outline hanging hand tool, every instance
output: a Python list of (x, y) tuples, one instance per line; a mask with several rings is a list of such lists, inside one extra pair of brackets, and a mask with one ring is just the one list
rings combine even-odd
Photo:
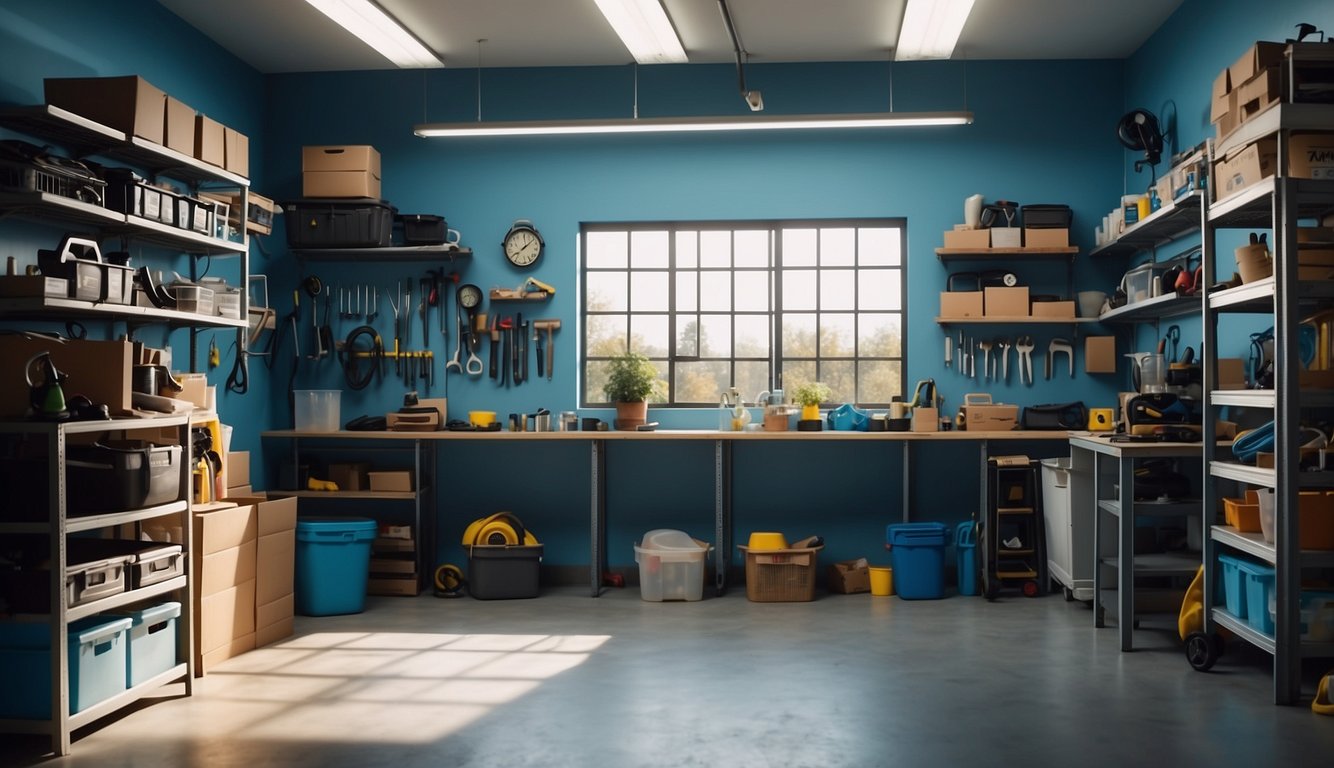
[(1008, 385), (1008, 365), (1009, 351), (1013, 345), (1011, 339), (1007, 337), (996, 340), (1000, 350), (1001, 375), (1001, 379)]
[(390, 302), (394, 317), (394, 335), (393, 356), (395, 360), (395, 371), (396, 375), (402, 375), (403, 361), (399, 354), (400, 350), (400, 308), (402, 301), (401, 285), (396, 283), (396, 293), (398, 297), (397, 304), (393, 299), (389, 299), (388, 294), (386, 297)]
[(489, 352), (489, 361), (488, 376), (493, 380), (498, 378), (497, 364), (498, 356), (499, 334), (497, 317), (493, 316), (491, 320), (491, 324), (489, 334), (490, 343)]
[(463, 368), (461, 361), (461, 357), (463, 342), (461, 331), (462, 325), (462, 309), (457, 301), (455, 314), (456, 326), (456, 342), (453, 356), (445, 366), (446, 375), (452, 368), (462, 372)]
[(1046, 363), (1046, 378), (1049, 380), (1052, 376), (1053, 360), (1057, 353), (1064, 353), (1067, 357), (1068, 368), (1070, 377), (1074, 378), (1075, 374), (1073, 360), (1073, 346), (1068, 340), (1061, 338), (1055, 338), (1049, 344), (1049, 348)]
[(983, 351), (983, 359), (984, 363), (983, 378), (986, 379), (992, 378), (992, 373), (990, 369), (991, 358), (990, 357), (990, 352), (992, 348), (992, 341), (979, 341), (976, 346)]
[(511, 345), (513, 354), (512, 361), (512, 378), (516, 386), (522, 384), (524, 380), (521, 361), (522, 347), (522, 339), (524, 326), (522, 314), (518, 312), (514, 327), (512, 330)]
[(522, 373), (524, 381), (528, 381), (529, 338), (528, 340), (530, 323), (523, 323), (521, 330), (521, 337), (520, 341), (521, 345), (522, 369)]
[(507, 316), (501, 319), (499, 325), (502, 337), (501, 343), (500, 385), (509, 386), (509, 371), (511, 355), (509, 341), (510, 343), (513, 320)]
[(333, 333), (330, 323), (331, 305), (331, 297), (327, 292), (325, 295), (325, 305), (324, 320), (318, 332), (318, 358), (322, 359), (332, 353), (334, 348)]
[(1031, 386), (1034, 382), (1032, 366), (1032, 352), (1034, 348), (1034, 343), (1031, 336), (1025, 335), (1017, 338), (1015, 347), (1018, 352), (1018, 365), (1020, 382)]
[[(535, 330), (546, 330), (546, 347), (545, 354), (546, 360), (545, 365), (547, 380), (552, 380), (554, 364), (554, 331), (558, 330), (561, 325), (561, 321), (557, 319), (551, 319), (549, 320), (538, 320), (533, 322)], [(539, 366), (539, 377), (541, 374), (541, 369)]]
[(950, 368), (952, 367), (952, 337), (946, 333), (944, 341), (944, 363), (945, 367)]
[(460, 344), (466, 343), (468, 348), (468, 359), (464, 369), (467, 374), (476, 376), (483, 372), (483, 365), (476, 353), (478, 342), (475, 330), (476, 324), (476, 312), (481, 303), (483, 296), (481, 289), (477, 286), (472, 284), (464, 284), (458, 288), (456, 294), (457, 302), (467, 313), (466, 326), (460, 326), (459, 337)]
[(404, 296), (401, 309), (403, 320), (404, 332), (403, 334), (405, 347), (411, 347), (411, 331), (412, 325), (411, 321), (412, 303), (411, 280), (408, 279), (404, 288)]
[(419, 282), (419, 286), (421, 298), (419, 304), (419, 312), (421, 317), (422, 327), (422, 340), (423, 346), (429, 345), (429, 298), (430, 278), (421, 278)]

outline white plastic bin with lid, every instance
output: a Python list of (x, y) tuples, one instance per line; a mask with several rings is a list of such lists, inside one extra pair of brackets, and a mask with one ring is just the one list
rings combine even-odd
[(705, 559), (711, 545), (694, 539), (684, 532), (671, 529), (655, 529), (645, 534), (640, 544), (634, 546), (636, 561), (639, 566), (641, 599), (652, 602), (673, 601), (700, 601), (703, 595)]
[(1092, 511), (1084, 506), (1083, 498), (1091, 494), (1091, 488), (1076, 489), (1081, 482), (1088, 487), (1087, 474), (1073, 466), (1070, 458), (1042, 459), (1042, 503), (1049, 576), (1063, 585), (1068, 598), (1085, 601), (1093, 599), (1093, 580)]
[(299, 431), (334, 432), (340, 430), (341, 420), (341, 390), (296, 390), (294, 394), (295, 402), (294, 428)]

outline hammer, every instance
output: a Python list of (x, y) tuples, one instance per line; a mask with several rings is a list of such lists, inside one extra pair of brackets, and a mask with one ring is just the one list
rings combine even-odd
[[(539, 319), (532, 322), (535, 336), (539, 331), (546, 330), (545, 373), (548, 380), (552, 379), (554, 355), (554, 348), (553, 333), (561, 327), (561, 321), (557, 319)], [(539, 347), (538, 354), (539, 376), (542, 376), (542, 362), (541, 339), (539, 335), (538, 340)]]

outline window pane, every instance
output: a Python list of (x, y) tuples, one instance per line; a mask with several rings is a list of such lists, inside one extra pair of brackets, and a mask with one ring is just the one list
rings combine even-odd
[(783, 265), (787, 267), (800, 266), (816, 266), (816, 229), (783, 229), (782, 234), (782, 255)]
[(720, 267), (725, 268), (731, 266), (731, 231), (705, 231), (700, 233), (700, 265), (704, 267)]
[(676, 364), (676, 403), (685, 403), (717, 405), (720, 393), (728, 389), (730, 378), (730, 365), (724, 361), (712, 361), (708, 362), (685, 362)]
[(628, 241), (626, 232), (588, 232), (586, 238), (587, 246), (586, 263), (588, 268), (623, 268), (627, 266)]
[(856, 309), (855, 274), (854, 270), (840, 270), (822, 270), (820, 274), (820, 308), (825, 311), (832, 310), (852, 310)]
[(770, 353), (769, 332), (769, 317), (765, 315), (739, 315), (735, 317), (736, 333), (736, 357), (768, 357)]
[(768, 311), (770, 306), (769, 301), (769, 273), (765, 271), (746, 271), (735, 273), (736, 297), (736, 311)]
[(677, 315), (676, 355), (686, 357), (695, 357), (699, 355), (699, 333), (700, 329), (698, 316), (692, 315)]
[(640, 231), (631, 234), (630, 245), (631, 253), (630, 264), (632, 269), (651, 268), (664, 268), (668, 266), (668, 233), (664, 231)]
[(864, 313), (859, 316), (858, 325), (859, 357), (884, 357), (899, 356), (900, 350), (901, 316), (896, 314), (872, 314)]
[(819, 369), (820, 380), (829, 385), (832, 392), (830, 403), (856, 402), (855, 381), (855, 361), (849, 360), (833, 362), (827, 361), (820, 363)]
[(588, 272), (587, 277), (587, 311), (627, 311), (627, 273), (616, 271), (614, 272)]
[(589, 357), (609, 357), (625, 352), (628, 335), (628, 318), (624, 315), (589, 315), (587, 319), (587, 353)]
[(682, 312), (693, 312), (698, 310), (698, 273), (691, 271), (676, 272), (676, 281), (675, 310)]
[(668, 315), (633, 315), (631, 319), (631, 339), (632, 349), (652, 357), (662, 358), (668, 356), (668, 342), (670, 337), (668, 325)]
[(894, 278), (900, 274), (898, 270), (878, 269), (862, 269), (858, 271), (857, 289), (858, 295), (857, 308), (862, 311), (896, 309), (899, 302), (899, 283)]
[(832, 266), (852, 266), (855, 262), (855, 230), (850, 229), (822, 229), (820, 233), (820, 265), (825, 267)]
[(792, 357), (813, 357), (817, 354), (816, 343), (816, 314), (784, 314), (782, 318), (782, 343), (785, 356)]
[(735, 384), (744, 402), (751, 402), (758, 393), (770, 389), (769, 380), (769, 366), (767, 362), (749, 362), (741, 361), (736, 363), (735, 370)]
[(897, 361), (863, 361), (858, 364), (858, 382), (859, 402), (888, 404), (893, 396), (904, 394), (901, 375), (901, 364)]
[(813, 361), (797, 361), (785, 360), (783, 364), (782, 383), (784, 389), (789, 395), (802, 384), (816, 381), (817, 364)]
[(586, 368), (585, 387), (585, 401), (600, 403), (608, 401), (602, 389), (608, 378), (608, 369), (609, 363), (605, 361), (589, 360)]
[(896, 228), (863, 228), (858, 231), (859, 246), (858, 263), (862, 266), (882, 266), (897, 265), (901, 263), (900, 247), (901, 243), (901, 231)]
[(693, 231), (686, 231), (676, 233), (676, 263), (678, 267), (691, 268), (698, 266), (698, 233)]
[(820, 346), (819, 353), (822, 358), (841, 357), (853, 357), (855, 353), (854, 335), (855, 315), (851, 314), (842, 314), (820, 313)]
[(730, 357), (732, 353), (732, 345), (731, 334), (732, 326), (731, 317), (727, 315), (705, 315), (701, 317), (700, 356), (713, 358), (722, 357)]
[(816, 298), (817, 274), (815, 270), (784, 270), (782, 288), (783, 292), (782, 301), (782, 309), (790, 311), (795, 310), (813, 310), (817, 308)]
[(740, 268), (751, 267), (769, 267), (769, 237), (767, 229), (756, 231), (739, 231), (735, 233), (735, 266)]
[[(665, 385), (661, 385), (661, 389), (647, 399), (649, 403), (665, 403), (669, 401), (669, 393)], [(655, 366), (658, 370), (658, 374), (656, 378), (660, 381), (665, 382), (668, 380), (668, 367), (666, 361), (653, 361)]]
[(733, 308), (731, 295), (732, 273), (725, 271), (707, 271), (700, 274), (701, 290), (700, 308), (705, 311), (729, 311)]
[(668, 273), (664, 271), (635, 271), (630, 274), (631, 282), (631, 310), (635, 312), (663, 312), (668, 310)]

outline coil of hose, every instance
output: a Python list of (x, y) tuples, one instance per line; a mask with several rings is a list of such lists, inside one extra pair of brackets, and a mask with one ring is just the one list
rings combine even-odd
[[(348, 386), (355, 391), (365, 389), (373, 380), (376, 372), (380, 369), (384, 354), (383, 342), (377, 331), (370, 325), (362, 325), (350, 332), (339, 352), (340, 359)], [(365, 363), (364, 371), (360, 364), (364, 359)]]

